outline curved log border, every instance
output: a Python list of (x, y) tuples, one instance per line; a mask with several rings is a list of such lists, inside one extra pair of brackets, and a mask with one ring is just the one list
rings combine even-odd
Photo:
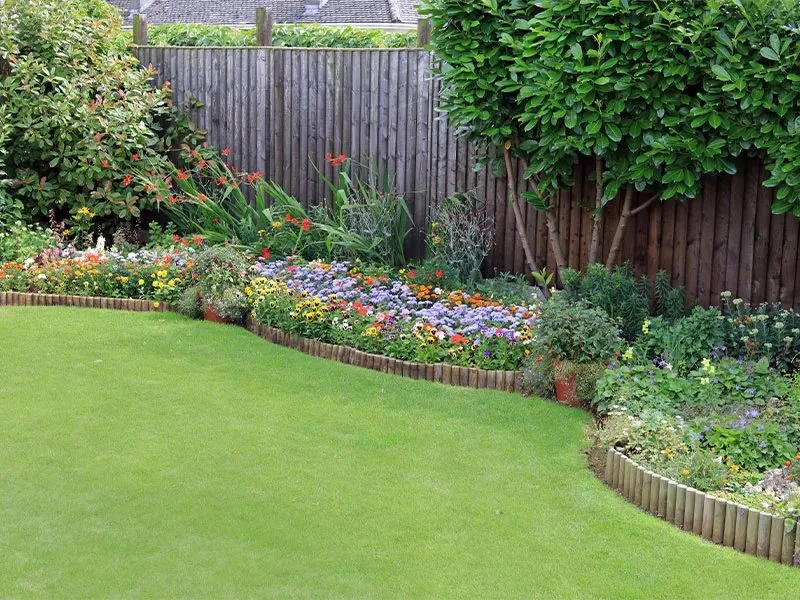
[(711, 495), (661, 476), (643, 467), (617, 450), (610, 448), (607, 453), (604, 477), (606, 485), (619, 492), (630, 502), (648, 513), (661, 518), (688, 532), (696, 534), (708, 541), (785, 565), (800, 566), (800, 529), (796, 520), (771, 514)]
[[(405, 377), (469, 388), (516, 392), (520, 391), (522, 371), (490, 370), (464, 367), (443, 363), (434, 364), (405, 361), (382, 355), (368, 353), (351, 347), (330, 344), (289, 334), (281, 330), (261, 324), (248, 317), (243, 325), (247, 330), (273, 343), (298, 350), (307, 354), (339, 362)], [(0, 306), (66, 306), (152, 312), (168, 312), (173, 310), (169, 303), (149, 300), (10, 292), (0, 292)]]

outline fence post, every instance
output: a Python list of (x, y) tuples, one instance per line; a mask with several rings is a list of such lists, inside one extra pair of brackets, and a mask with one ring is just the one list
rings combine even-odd
[(148, 31), (147, 17), (143, 14), (135, 14), (133, 17), (133, 41), (135, 45), (143, 46), (147, 45)]
[(417, 25), (417, 47), (424, 48), (431, 42), (431, 36), (432, 26), (428, 18), (420, 18)]
[(256, 9), (256, 35), (257, 45), (262, 46), (273, 46), (273, 32), (274, 18), (272, 9), (269, 9), (261, 7)]

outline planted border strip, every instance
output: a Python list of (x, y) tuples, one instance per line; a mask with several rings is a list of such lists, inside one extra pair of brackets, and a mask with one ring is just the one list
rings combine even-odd
[(795, 520), (765, 513), (706, 493), (663, 477), (646, 469), (622, 453), (610, 447), (606, 454), (605, 483), (642, 509), (673, 524), (687, 532), (692, 532), (719, 545), (731, 547), (739, 551), (764, 558), (780, 564), (800, 566), (800, 528)]
[[(353, 348), (326, 343), (286, 333), (279, 329), (258, 323), (248, 316), (243, 327), (255, 335), (280, 345), (296, 349), (307, 354), (386, 373), (462, 387), (495, 389), (500, 391), (519, 392), (522, 372), (518, 371), (489, 370), (445, 364), (436, 364), (402, 361), (389, 357), (364, 352)], [(125, 298), (114, 298), (11, 292), (0, 292), (0, 306), (69, 306), (145, 312), (170, 312), (174, 309), (167, 302)]]

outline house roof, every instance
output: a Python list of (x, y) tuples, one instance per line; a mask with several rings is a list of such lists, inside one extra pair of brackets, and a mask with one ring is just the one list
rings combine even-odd
[[(313, 5), (315, 0), (140, 0), (143, 7), (141, 12), (147, 15), (150, 24), (177, 23), (198, 23), (240, 25), (254, 24), (256, 8), (262, 7), (271, 8), (276, 23), (365, 24), (415, 24), (419, 18), (414, 7), (418, 0), (326, 0), (316, 12), (307, 10), (307, 5)], [(129, 0), (108, 0), (122, 10), (126, 23), (132, 19), (132, 8), (138, 4)]]

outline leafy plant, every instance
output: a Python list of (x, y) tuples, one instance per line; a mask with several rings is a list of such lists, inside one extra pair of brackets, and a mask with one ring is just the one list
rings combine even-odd
[(481, 202), (475, 193), (464, 193), (451, 196), (444, 199), (431, 216), (431, 228), (427, 238), (428, 254), (434, 261), (438, 262), (455, 274), (460, 282), (470, 284), (481, 278), (480, 269), (493, 244), (493, 224), (491, 218), (487, 216), (485, 202)]
[(536, 334), (540, 347), (555, 361), (568, 361), (578, 364), (606, 362), (610, 360), (620, 349), (618, 324), (601, 309), (582, 302), (566, 302), (556, 296), (542, 307)]
[(21, 262), (34, 257), (46, 249), (57, 247), (57, 239), (49, 229), (44, 229), (39, 226), (28, 226), (18, 221), (6, 228), (0, 228), (0, 262)]
[[(409, 48), (416, 45), (416, 32), (387, 32), (377, 29), (311, 24), (276, 24), (273, 29), (273, 42), (274, 46), (313, 48)], [(255, 46), (257, 42), (255, 29), (211, 24), (180, 24), (162, 24), (149, 27), (148, 43), (155, 45), (186, 46)]]
[(242, 253), (229, 246), (210, 246), (197, 256), (195, 269), (203, 306), (210, 308), (220, 316), (233, 321), (240, 321), (247, 312), (248, 302), (244, 290), (250, 265)]
[(0, 104), (4, 106), (3, 129), (6, 140), (5, 168), (10, 179), (8, 194), (13, 198), (12, 209), (21, 207), (26, 218), (44, 217), (54, 209), (62, 216), (80, 220), (79, 211), (87, 210), (101, 219), (132, 219), (157, 203), (153, 192), (133, 184), (131, 169), (141, 159), (166, 161), (165, 155), (175, 136), (175, 112), (168, 88), (154, 89), (149, 82), (153, 72), (142, 68), (117, 42), (121, 23), (113, 7), (101, 0), (10, 0), (0, 5)]

